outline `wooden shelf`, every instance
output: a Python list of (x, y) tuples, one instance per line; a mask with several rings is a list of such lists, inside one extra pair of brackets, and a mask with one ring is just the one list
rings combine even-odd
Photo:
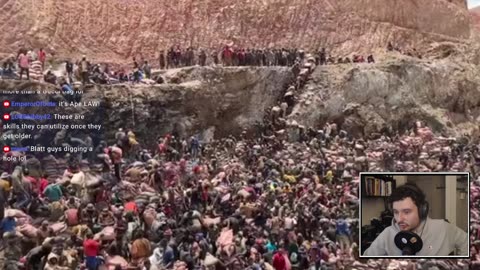
[[(377, 193), (377, 194), (381, 187), (382, 188), (384, 189), (388, 188), (388, 183), (391, 183), (389, 188), (390, 190), (389, 194), (395, 190), (396, 186), (396, 180), (392, 177), (394, 176), (384, 175), (379, 175), (375, 174), (375, 175), (362, 174), (362, 176), (360, 180), (362, 184), (362, 189), (361, 191), (362, 197), (371, 198), (385, 198), (389, 197), (389, 195), (370, 195), (372, 194), (367, 195), (367, 188), (371, 191), (375, 190), (378, 192), (370, 192), (373, 193)], [(367, 179), (368, 181), (370, 183), (367, 183)], [(372, 180), (374, 181), (369, 181)]]

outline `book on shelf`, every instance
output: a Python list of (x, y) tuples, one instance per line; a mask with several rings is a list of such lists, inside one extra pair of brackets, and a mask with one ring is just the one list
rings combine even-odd
[(393, 185), (392, 181), (385, 181), (385, 180), (373, 177), (366, 177), (364, 182), (365, 190), (367, 196), (381, 196), (383, 197), (390, 196), (392, 192), (393, 186), (391, 185)]

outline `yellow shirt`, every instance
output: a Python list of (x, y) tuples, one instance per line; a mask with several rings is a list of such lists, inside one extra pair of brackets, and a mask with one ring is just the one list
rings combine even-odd
[(295, 176), (291, 175), (289, 175), (285, 174), (283, 178), (284, 178), (284, 181), (286, 181), (290, 183), (296, 183), (296, 179)]
[(137, 142), (136, 137), (134, 133), (130, 131), (129, 131), (127, 135), (129, 139), (129, 144), (132, 145), (136, 145), (138, 144), (138, 140)]
[(0, 188), (7, 192), (11, 191), (11, 187), (9, 182), (5, 180), (0, 180)]
[(327, 183), (331, 183), (331, 182), (333, 179), (333, 173), (330, 169), (329, 171), (327, 171), (325, 178), (327, 181)]

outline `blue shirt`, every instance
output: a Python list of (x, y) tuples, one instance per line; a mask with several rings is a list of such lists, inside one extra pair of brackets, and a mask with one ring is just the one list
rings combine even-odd
[(15, 218), (4, 218), (0, 224), (0, 229), (3, 233), (8, 232), (14, 232), (16, 227), (16, 223)]
[(65, 84), (62, 86), (62, 90), (65, 94), (69, 94), (73, 93), (73, 91), (71, 87), (69, 86), (71, 85)]
[(173, 262), (174, 258), (174, 252), (172, 248), (168, 246), (164, 252), (163, 257), (163, 261), (164, 265), (168, 265), (169, 263)]
[(349, 236), (350, 234), (350, 230), (349, 230), (347, 222), (343, 219), (339, 219), (337, 220), (336, 229), (336, 234), (339, 235), (345, 235)]

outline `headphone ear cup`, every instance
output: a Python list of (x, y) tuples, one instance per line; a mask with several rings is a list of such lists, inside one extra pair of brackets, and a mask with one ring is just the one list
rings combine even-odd
[(426, 219), (428, 215), (429, 209), (429, 205), (427, 201), (425, 201), (422, 207), (422, 219)]
[[(426, 219), (428, 215), (429, 207), (428, 203), (424, 195), (422, 196), (424, 200), (422, 204), (419, 208), (419, 216), (420, 220), (422, 220)], [(409, 189), (420, 195), (424, 193), (422, 191), (420, 188), (413, 186), (407, 185), (405, 185), (403, 186)]]

